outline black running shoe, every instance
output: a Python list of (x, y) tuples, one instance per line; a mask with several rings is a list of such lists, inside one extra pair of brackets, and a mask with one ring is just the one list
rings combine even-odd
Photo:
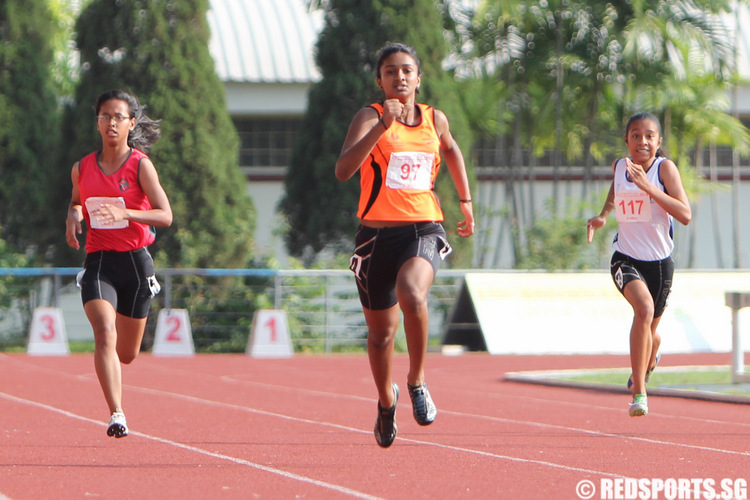
[(393, 443), (397, 433), (397, 427), (395, 419), (397, 403), (399, 394), (399, 388), (396, 383), (392, 383), (394, 395), (394, 401), (393, 406), (387, 409), (383, 409), (378, 400), (378, 415), (375, 426), (374, 432), (377, 443), (382, 447), (387, 448)]
[(426, 384), (424, 383), (416, 386), (407, 385), (412, 403), (414, 417), (418, 424), (423, 425), (430, 425), (435, 419), (437, 414), (437, 410), (434, 404)]

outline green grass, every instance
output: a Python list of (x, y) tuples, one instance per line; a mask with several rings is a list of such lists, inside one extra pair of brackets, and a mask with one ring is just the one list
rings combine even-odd
[[(651, 376), (648, 385), (649, 389), (678, 389), (692, 391), (704, 391), (726, 395), (736, 395), (750, 397), (750, 384), (733, 384), (729, 366), (712, 368), (676, 370), (672, 369), (657, 371)], [(553, 377), (557, 380), (568, 381), (574, 383), (581, 383), (620, 387), (625, 388), (631, 370), (623, 369), (612, 370), (592, 371), (588, 373), (574, 374), (558, 374)], [(746, 372), (750, 374), (750, 369), (746, 367)]]
[(69, 341), (69, 348), (71, 353), (93, 353), (95, 349), (95, 343), (92, 341)]
[[(731, 374), (729, 369), (725, 369), (690, 371), (664, 372), (656, 372), (651, 376), (648, 386), (654, 388), (662, 386), (687, 385), (692, 385), (731, 384)], [(630, 374), (630, 370), (618, 370), (614, 371), (600, 372), (577, 375), (568, 375), (557, 377), (562, 380), (568, 380), (576, 382), (596, 383), (608, 385), (625, 384)]]

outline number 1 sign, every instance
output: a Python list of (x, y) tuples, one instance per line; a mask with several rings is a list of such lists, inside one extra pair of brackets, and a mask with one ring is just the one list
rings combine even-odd
[(256, 311), (254, 317), (248, 344), (246, 348), (246, 354), (255, 357), (289, 357), (293, 355), (293, 350), (290, 338), (287, 319), (285, 311), (281, 310), (277, 310), (262, 309)]

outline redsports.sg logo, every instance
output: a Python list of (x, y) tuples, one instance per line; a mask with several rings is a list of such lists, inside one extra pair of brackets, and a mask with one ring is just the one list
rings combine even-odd
[(654, 478), (650, 479), (620, 478), (602, 478), (598, 486), (591, 480), (580, 480), (576, 486), (576, 495), (583, 500), (597, 499), (606, 500), (655, 500), (659, 499), (674, 500), (747, 500), (747, 480), (726, 478), (719, 480), (708, 478), (676, 478), (662, 479)]

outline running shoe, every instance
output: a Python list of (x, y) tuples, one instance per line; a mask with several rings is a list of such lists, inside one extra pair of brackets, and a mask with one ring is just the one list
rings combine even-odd
[(391, 408), (383, 409), (378, 400), (378, 415), (374, 430), (375, 437), (378, 445), (385, 448), (389, 447), (393, 442), (397, 433), (397, 427), (395, 419), (397, 403), (399, 394), (399, 388), (396, 383), (392, 383), (394, 395), (394, 402)]
[(111, 414), (109, 421), (107, 432), (108, 436), (113, 437), (119, 438), (127, 436), (129, 431), (127, 426), (126, 419), (124, 413), (118, 411)]
[(634, 396), (633, 401), (629, 407), (629, 414), (631, 417), (644, 416), (648, 414), (648, 403), (647, 394), (639, 393)]
[(437, 414), (437, 410), (429, 392), (426, 383), (419, 384), (421, 385), (413, 386), (407, 384), (413, 408), (413, 414), (415, 419), (419, 425), (430, 425), (435, 419)]
[[(658, 365), (660, 361), (661, 355), (659, 352), (656, 356), (654, 366), (649, 370), (647, 372), (645, 376), (645, 382), (648, 383), (653, 372)], [(633, 383), (632, 376), (632, 372), (629, 379), (628, 378), (627, 388), (629, 389), (632, 387)]]

